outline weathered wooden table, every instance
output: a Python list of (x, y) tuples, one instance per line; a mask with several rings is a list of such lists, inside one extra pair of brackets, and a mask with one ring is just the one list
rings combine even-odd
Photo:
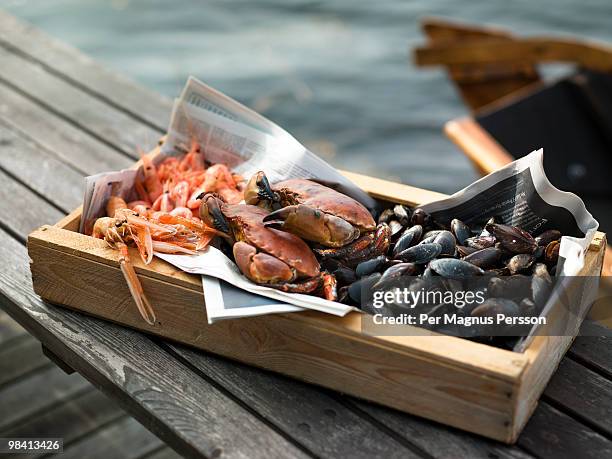
[(579, 337), (553, 378), (516, 446), (506, 446), (385, 408), (172, 344), (42, 302), (32, 291), (25, 240), (28, 232), (41, 225), (54, 222), (81, 202), (83, 175), (129, 166), (136, 158), (136, 147), (150, 148), (166, 130), (171, 102), (107, 70), (78, 52), (0, 11), (0, 257), (1, 306), (47, 348), (49, 354), (81, 374), (180, 454), (193, 457), (487, 457), (612, 457), (612, 341), (608, 331), (593, 324), (585, 324), (601, 337)]

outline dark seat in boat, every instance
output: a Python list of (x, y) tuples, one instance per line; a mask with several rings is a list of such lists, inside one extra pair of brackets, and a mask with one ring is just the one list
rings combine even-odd
[(561, 189), (577, 193), (586, 201), (587, 206), (599, 221), (603, 231), (611, 231), (612, 224), (612, 75), (584, 70), (564, 79), (526, 91), (515, 97), (507, 98), (477, 111), (474, 115), (476, 122), (498, 142), (512, 157), (519, 158), (538, 148), (544, 148), (544, 160), (546, 173), (553, 184)]

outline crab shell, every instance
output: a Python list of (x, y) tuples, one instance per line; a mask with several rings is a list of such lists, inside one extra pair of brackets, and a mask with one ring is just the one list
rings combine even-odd
[(304, 241), (293, 234), (265, 227), (262, 220), (269, 212), (264, 209), (252, 205), (240, 204), (222, 206), (222, 212), (229, 221), (236, 240), (245, 242), (259, 250), (275, 257), (282, 261), (295, 270), (299, 277), (314, 277), (320, 275), (320, 266), (312, 251)]
[(350, 197), (336, 191), (328, 187), (306, 179), (290, 179), (276, 183), (272, 188), (279, 194), (284, 205), (303, 204), (329, 214), (342, 218), (362, 232), (367, 232), (372, 231), (376, 228), (376, 224), (371, 214), (361, 203)]

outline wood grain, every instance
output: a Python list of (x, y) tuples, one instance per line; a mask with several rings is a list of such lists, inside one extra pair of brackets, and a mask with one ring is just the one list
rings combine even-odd
[[(302, 451), (264, 424), (257, 418), (172, 358), (147, 338), (135, 332), (45, 304), (32, 292), (25, 248), (0, 229), (0, 256), (7, 262), (7, 269), (0, 272), (0, 301), (7, 311), (81, 374), (116, 400), (162, 439), (187, 456), (205, 455), (220, 448), (229, 456), (266, 453), (266, 457), (281, 457), (287, 454), (303, 456)], [(159, 378), (160, 374), (172, 375), (170, 379)]]
[(54, 154), (64, 162), (85, 175), (91, 175), (104, 171), (118, 170), (129, 166), (133, 161), (117, 150), (89, 135), (29, 98), (13, 90), (6, 85), (0, 84), (0, 119), (22, 135), (32, 140)]
[(445, 134), (459, 147), (472, 162), (478, 172), (484, 176), (512, 162), (514, 159), (506, 150), (471, 117), (466, 117), (447, 122), (444, 127)]
[(578, 363), (570, 359), (564, 359), (544, 392), (547, 400), (551, 400), (558, 406), (562, 406), (576, 417), (595, 427), (610, 438), (612, 438), (612, 382), (593, 371), (586, 369)]
[(155, 145), (162, 132), (136, 121), (132, 116), (114, 109), (104, 102), (77, 88), (49, 71), (44, 67), (0, 47), (0, 59), (3, 64), (0, 81), (14, 90), (28, 97), (52, 113), (61, 117), (72, 125), (104, 142), (111, 142), (125, 154), (137, 157), (137, 147), (147, 150)]
[[(30, 375), (18, 384), (7, 387), (0, 392), (0, 404), (3, 414), (0, 420), (0, 432), (5, 434), (8, 427), (17, 424), (31, 416), (45, 411), (53, 405), (63, 402), (77, 394), (92, 387), (80, 376), (68, 376), (60, 369), (55, 366), (48, 366)], [(18, 361), (23, 363), (27, 356), (22, 353)]]
[(587, 458), (597, 458), (610, 457), (612, 453), (612, 442), (601, 435), (594, 432), (589, 428), (551, 406), (541, 405), (540, 409), (536, 411), (524, 430), (518, 441), (518, 445), (536, 456), (564, 459)]
[[(100, 437), (96, 432), (100, 429), (106, 430), (113, 421), (126, 417), (125, 412), (100, 392), (89, 386), (89, 390), (82, 393), (50, 408), (40, 412), (10, 429), (3, 432), (4, 436), (21, 438), (25, 437), (52, 438), (63, 438), (64, 444), (64, 449), (69, 449), (71, 444), (80, 438), (89, 437), (98, 438), (101, 443), (106, 444), (113, 439)], [(160, 441), (142, 427), (140, 441), (147, 441), (157, 445)], [(40, 453), (19, 457), (41, 457)], [(114, 456), (118, 458), (125, 455), (120, 453)]]
[(24, 336), (24, 338), (0, 349), (0, 387), (8, 385), (13, 381), (26, 375), (34, 371), (50, 366), (51, 362), (40, 352), (40, 346), (37, 340), (29, 336)]
[(523, 62), (533, 64), (548, 62), (564, 62), (575, 63), (581, 67), (604, 72), (612, 70), (612, 48), (604, 44), (575, 39), (566, 39), (542, 37), (531, 37), (518, 39), (511, 41), (500, 39), (492, 39), (476, 43), (470, 42), (455, 44), (444, 44), (414, 49), (415, 61), (421, 66), (434, 65), (460, 65), (489, 64), (513, 62)]
[(16, 18), (6, 12), (0, 10), (0, 43), (7, 48), (22, 55), (62, 78), (72, 86), (85, 90), (110, 104), (116, 109), (124, 112), (146, 124), (162, 129), (167, 127), (172, 106), (171, 100), (136, 83), (121, 75), (109, 70), (75, 48)]
[[(204, 323), (205, 313), (195, 311), (176, 309), (176, 305), (203, 303), (199, 282), (175, 270), (162, 262), (145, 266), (134, 259), (144, 287), (151, 298), (159, 297), (160, 323), (153, 327), (143, 324), (131, 304), (129, 293), (125, 287), (120, 298), (109, 296), (103, 286), (121, 283), (121, 275), (117, 267), (117, 254), (91, 238), (55, 227), (45, 227), (31, 235), (28, 242), (37, 293), (50, 301), (78, 309), (94, 315), (255, 365), (348, 393), (509, 442), (514, 440), (534, 409), (536, 401), (571, 340), (571, 336), (558, 346), (541, 347), (549, 352), (560, 349), (552, 359), (545, 352), (521, 355), (450, 337), (437, 336), (369, 337), (360, 333), (359, 316), (355, 314), (342, 318), (325, 317), (321, 314), (313, 313), (272, 316), (263, 321), (259, 319), (238, 320), (225, 327), (225, 323), (208, 326)], [(431, 368), (426, 377), (454, 384), (467, 372), (473, 382), (485, 374), (494, 377), (493, 381), (484, 379), (482, 388), (472, 385), (467, 392), (464, 385), (440, 392), (423, 390), (426, 381), (415, 377), (411, 370), (412, 362), (417, 362), (421, 371), (425, 361)], [(603, 244), (595, 245), (596, 252), (589, 252), (590, 261), (585, 272), (599, 271)], [(380, 366), (377, 350), (381, 345), (385, 350), (384, 360), (391, 361), (391, 355), (397, 355), (397, 366)], [(385, 391), (380, 390), (380, 375), (399, 371), (401, 381), (384, 380)], [(361, 349), (360, 359), (347, 364), (346, 346), (350, 346), (353, 357), (357, 346)], [(410, 392), (415, 397), (403, 402), (393, 395)], [(322, 362), (322, 348), (311, 346), (312, 342), (323, 343), (328, 354)], [(461, 419), (469, 413), (479, 421), (466, 425)], [(529, 362), (538, 359), (531, 372), (524, 371)], [(244, 341), (246, 335), (258, 336), (256, 342)], [(195, 326), (190, 323), (191, 316), (202, 321)], [(384, 198), (394, 201), (398, 196), (386, 194)], [(436, 410), (434, 402), (446, 401)], [(530, 388), (515, 392), (515, 386)], [(543, 359), (553, 363), (544, 366)], [(291, 340), (285, 339), (290, 329)], [(174, 290), (175, 298), (167, 297)], [(299, 369), (292, 364), (300, 362)]]
[[(504, 96), (541, 81), (535, 65), (521, 60), (494, 63), (463, 65), (446, 65), (449, 76), (457, 87), (466, 105), (474, 111)], [(517, 39), (508, 31), (488, 26), (473, 25), (437, 18), (425, 18), (422, 22), (423, 30), (428, 39), (427, 47), (468, 43), (478, 44), (493, 39), (499, 41), (512, 42)], [(415, 56), (416, 65), (420, 65), (420, 60)]]
[(12, 340), (20, 337), (25, 335), (26, 331), (6, 313), (0, 309), (0, 346)]
[(62, 458), (85, 459), (104, 459), (116, 457), (123, 457), (127, 459), (137, 459), (155, 451), (164, 445), (161, 440), (151, 435), (147, 435), (144, 427), (131, 418), (125, 417), (120, 421), (96, 431), (93, 435), (88, 436), (64, 448)]
[(183, 358), (221, 386), (225, 387), (272, 423), (305, 446), (317, 456), (330, 457), (372, 458), (373, 457), (405, 458), (421, 457), (391, 436), (367, 423), (357, 413), (338, 401), (330, 394), (311, 385), (298, 382), (242, 365), (208, 354), (200, 353), (180, 345), (171, 345), (172, 349)]
[(0, 158), (0, 168), (18, 177), (24, 185), (60, 208), (69, 209), (79, 205), (83, 198), (83, 177), (81, 173), (68, 166), (50, 153), (42, 146), (20, 136), (10, 129), (0, 119), (0, 142), (3, 146)]

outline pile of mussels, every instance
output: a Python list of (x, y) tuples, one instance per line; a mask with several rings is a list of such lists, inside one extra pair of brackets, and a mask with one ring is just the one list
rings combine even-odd
[[(454, 218), (449, 227), (439, 224), (420, 208), (412, 210), (402, 204), (382, 211), (377, 223), (387, 223), (391, 229), (392, 239), (388, 253), (362, 262), (352, 269), (331, 260), (326, 268), (337, 277), (340, 302), (368, 309), (362, 298), (363, 292), (384, 287), (402, 279), (409, 279), (409, 289), (438, 288), (453, 290), (469, 288), (482, 290), (486, 300), (473, 308), (463, 308), (459, 313), (474, 316), (493, 316), (499, 313), (509, 316), (538, 316), (551, 291), (559, 253), (561, 233), (555, 229), (545, 231), (535, 237), (520, 228), (497, 223), (495, 217), (477, 228), (471, 228), (460, 220)], [(448, 305), (427, 305), (427, 313), (439, 314), (449, 310)], [(435, 277), (437, 282), (426, 282)]]

